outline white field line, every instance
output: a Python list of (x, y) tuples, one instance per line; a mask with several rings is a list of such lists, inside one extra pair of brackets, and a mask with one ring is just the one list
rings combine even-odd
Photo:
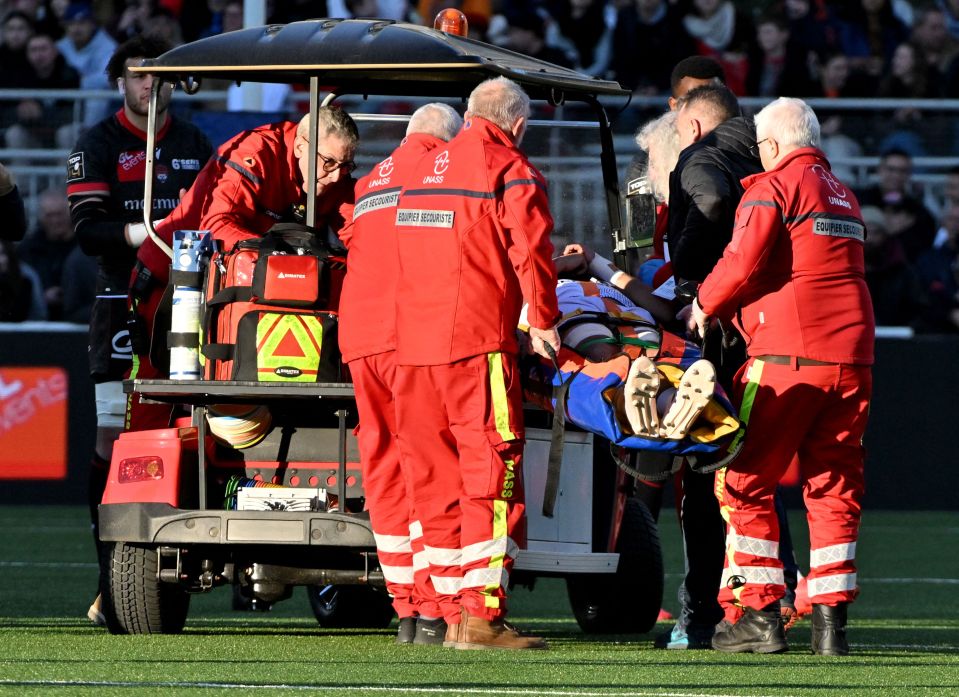
[[(881, 577), (873, 578), (860, 576), (858, 580), (862, 583), (895, 584), (922, 584), (945, 585), (959, 585), (959, 578), (913, 577)], [(93, 562), (51, 562), (29, 561), (0, 560), (0, 568), (27, 568), (31, 567), (44, 568), (97, 568), (97, 564)], [(685, 574), (666, 573), (665, 578), (682, 578)]]
[(935, 645), (902, 644), (874, 643), (864, 644), (851, 643), (850, 646), (857, 649), (872, 650), (879, 649), (921, 651), (949, 651), (954, 652), (959, 651), (959, 646), (947, 644)]
[[(162, 682), (55, 680), (26, 680), (0, 679), (0, 686), (9, 685), (28, 687), (93, 687), (225, 689), (314, 691), (356, 693), (361, 691), (372, 692), (414, 694), (436, 694), (448, 693), (478, 695), (530, 695), (529, 689), (497, 687), (485, 689), (454, 686), (405, 686), (313, 684), (252, 684), (196, 681)], [(772, 696), (741, 693), (711, 693), (664, 691), (597, 691), (537, 689), (535, 694), (547, 697), (768, 697)]]

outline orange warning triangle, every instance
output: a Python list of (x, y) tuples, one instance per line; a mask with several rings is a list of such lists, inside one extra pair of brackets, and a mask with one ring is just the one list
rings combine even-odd
[(282, 338), (278, 343), (272, 354), (277, 357), (288, 357), (305, 358), (304, 352), (298, 341), (289, 327), (285, 327), (285, 333)]

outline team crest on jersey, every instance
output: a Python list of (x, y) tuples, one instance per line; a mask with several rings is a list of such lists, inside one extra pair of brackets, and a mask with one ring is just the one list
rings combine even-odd
[(67, 181), (69, 182), (83, 179), (85, 177), (84, 156), (84, 152), (77, 152), (70, 155), (67, 161)]

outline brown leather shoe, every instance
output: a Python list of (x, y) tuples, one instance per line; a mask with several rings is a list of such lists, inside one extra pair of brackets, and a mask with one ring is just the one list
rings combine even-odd
[(460, 627), (458, 640), (455, 644), (456, 649), (499, 649), (512, 650), (535, 649), (547, 649), (547, 644), (542, 638), (523, 635), (517, 630), (501, 619), (493, 621), (471, 615), (464, 610)]
[(459, 639), (459, 632), (462, 625), (458, 623), (457, 624), (447, 623), (447, 629), (444, 641), (443, 642), (443, 646), (449, 648), (453, 648), (457, 646)]

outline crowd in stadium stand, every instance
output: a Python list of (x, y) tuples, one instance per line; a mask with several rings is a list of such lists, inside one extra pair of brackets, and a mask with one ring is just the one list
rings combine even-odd
[[(769, 0), (753, 2), (718, 0), (266, 0), (266, 21), (282, 23), (317, 17), (381, 17), (429, 24), (440, 9), (457, 6), (468, 18), (471, 36), (619, 83), (640, 95), (667, 94), (671, 67), (693, 53), (714, 57), (723, 65), (729, 87), (739, 96), (959, 98), (959, 0), (843, 0)], [(959, 137), (949, 119), (931, 120), (916, 109), (905, 108), (858, 120), (854, 129), (841, 113), (823, 117), (824, 148), (830, 154), (864, 155), (863, 138), (867, 136), (869, 153), (881, 155), (876, 187), (858, 192), (869, 216), (868, 273), (879, 324), (911, 326), (920, 331), (959, 331), (957, 249), (959, 245), (959, 168), (948, 172), (943, 196), (931, 196), (912, 180), (914, 157), (955, 154)], [(243, 27), (243, 0), (0, 0), (0, 88), (109, 88), (104, 69), (117, 43), (140, 33), (159, 33), (175, 45)], [(30, 316), (84, 322), (84, 306), (64, 308), (63, 270), (82, 278), (83, 257), (73, 254), (75, 243), (44, 215), (21, 245), (19, 274), (36, 271), (45, 292), (35, 295)], [(3, 148), (71, 148), (79, 134), (68, 102), (55, 100), (0, 100), (3, 128)], [(88, 107), (81, 128), (101, 119), (110, 105), (105, 102), (100, 110)], [(0, 264), (0, 283), (14, 267)]]

